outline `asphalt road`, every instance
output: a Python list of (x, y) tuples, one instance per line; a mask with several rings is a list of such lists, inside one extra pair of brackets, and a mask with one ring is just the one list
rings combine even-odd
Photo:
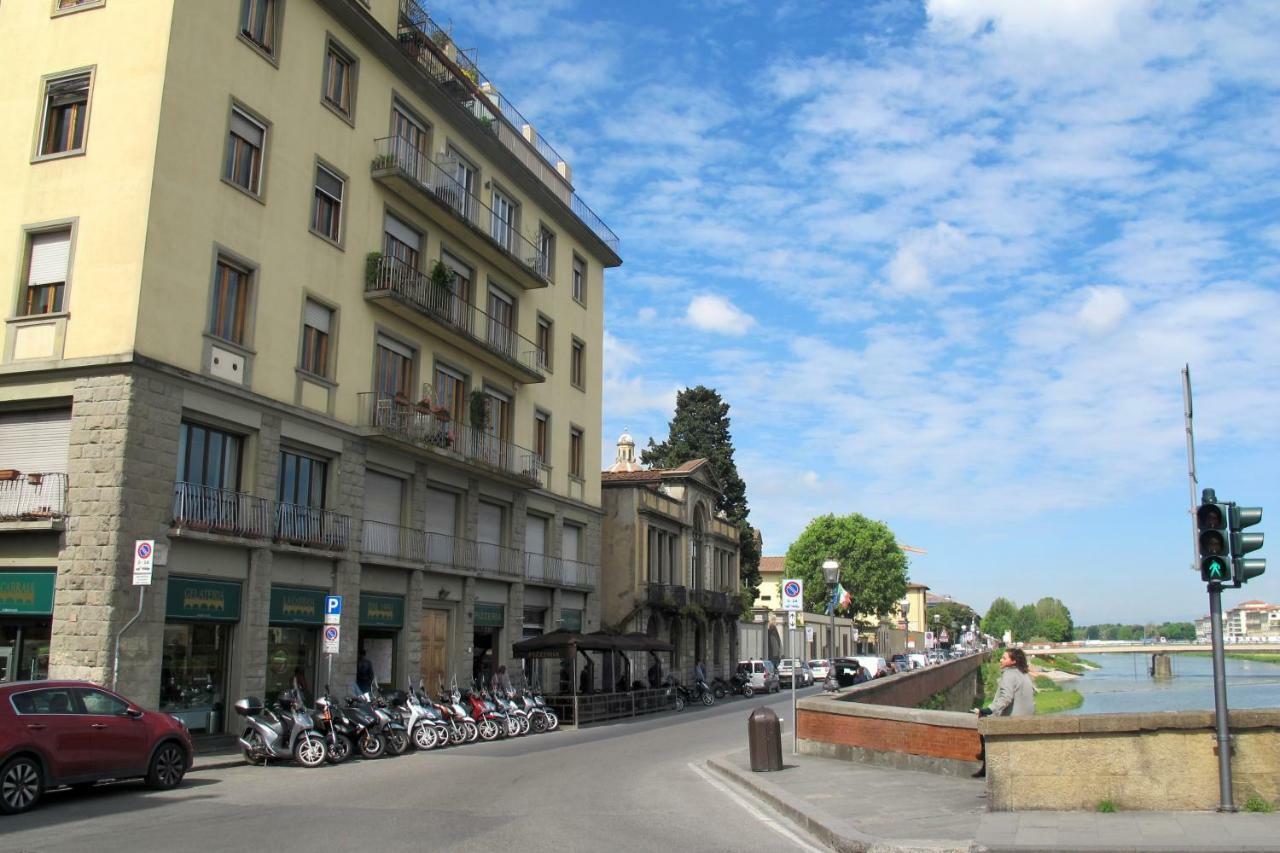
[(0, 819), (0, 850), (145, 853), (149, 851), (296, 850), (333, 851), (483, 850), (489, 853), (533, 853), (541, 851), (813, 850), (776, 816), (741, 798), (703, 768), (705, 757), (745, 747), (747, 715), (756, 707), (768, 703), (784, 720), (784, 758), (790, 751), (790, 693), (768, 697), (722, 699), (716, 706), (543, 735), (308, 770), (289, 765), (243, 766), (195, 772), (174, 792), (151, 792), (132, 782), (100, 786), (86, 793), (54, 792), (30, 814)]

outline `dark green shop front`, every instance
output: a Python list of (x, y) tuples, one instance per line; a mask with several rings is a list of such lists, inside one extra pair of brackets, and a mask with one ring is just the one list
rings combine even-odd
[(56, 571), (0, 571), (0, 682), (19, 680), (33, 680), (47, 678)]
[(374, 677), (378, 685), (404, 687), (394, 682), (398, 664), (399, 636), (404, 624), (404, 598), (400, 596), (362, 593), (360, 597), (358, 645), (373, 665)]
[(221, 731), (225, 722), (231, 651), (241, 613), (242, 583), (235, 581), (170, 575), (167, 582), (165, 623), (163, 645), (159, 708), (181, 718), (192, 731)]
[(291, 689), (295, 683), (300, 686), (308, 703), (315, 695), (321, 628), (323, 624), (324, 601), (329, 591), (295, 587), (273, 586), (271, 590), (268, 635), (268, 651), (266, 677), (266, 699), (273, 700), (281, 692)]

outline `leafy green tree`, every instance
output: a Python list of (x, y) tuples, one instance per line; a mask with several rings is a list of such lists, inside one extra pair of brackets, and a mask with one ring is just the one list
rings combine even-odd
[(907, 561), (892, 532), (886, 525), (857, 514), (838, 516), (829, 514), (813, 519), (787, 551), (785, 563), (788, 576), (804, 579), (806, 611), (823, 613), (827, 610), (828, 590), (821, 565), (829, 558), (840, 562), (840, 583), (852, 596), (851, 606), (837, 611), (845, 615), (881, 615), (887, 613), (905, 596), (907, 585)]
[(1096, 626), (1089, 626), (1085, 631), (1085, 635), (1082, 639), (1089, 640), (1097, 640), (1101, 639), (1101, 631), (1100, 627), (1095, 625)]
[[(959, 602), (951, 601), (942, 601), (929, 606), (926, 620), (927, 630), (946, 628), (954, 639), (961, 630), (961, 626), (968, 626), (975, 618), (977, 614), (968, 606)], [(934, 615), (939, 617), (936, 621)]]
[[(1061, 600), (1051, 597), (1045, 597), (1038, 600), (1035, 605), (1038, 623), (1041, 627), (1040, 633), (1055, 641), (1065, 641), (1071, 638), (1073, 623), (1069, 609)], [(1054, 636), (1050, 636), (1044, 625), (1050, 620), (1059, 620), (1054, 622)], [(1067, 627), (1064, 633), (1059, 622)]]
[(716, 505), (739, 530), (740, 558), (740, 575), (743, 587), (750, 590), (752, 601), (757, 594), (760, 581), (759, 565), (761, 553), (761, 543), (756, 532), (748, 522), (749, 511), (745, 484), (737, 471), (730, 428), (729, 407), (715, 390), (700, 385), (678, 392), (674, 415), (669, 424), (668, 439), (657, 445), (652, 439), (641, 454), (641, 462), (659, 468), (673, 468), (695, 459), (706, 457), (722, 489)]
[(1054, 614), (1038, 621), (1037, 635), (1053, 642), (1064, 642), (1071, 639), (1071, 630), (1067, 622), (1059, 615)]
[(1017, 610), (1013, 622), (1013, 641), (1018, 642), (1026, 642), (1039, 635), (1039, 621), (1034, 605), (1027, 604)]
[(1005, 632), (1012, 630), (1017, 609), (1014, 603), (1005, 597), (998, 597), (992, 603), (986, 615), (982, 621), (982, 628), (984, 633), (992, 635), (998, 639), (1003, 637)]
[(1196, 634), (1195, 625), (1191, 622), (1167, 622), (1162, 625), (1160, 631), (1160, 635), (1165, 637), (1170, 641), (1194, 641)]

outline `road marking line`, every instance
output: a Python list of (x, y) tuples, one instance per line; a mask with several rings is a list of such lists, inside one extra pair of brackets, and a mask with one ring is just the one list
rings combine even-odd
[(756, 820), (794, 844), (797, 848), (814, 853), (829, 853), (828, 849), (815, 846), (806, 841), (771, 817), (701, 768), (692, 763), (687, 763), (688, 768), (715, 788), (727, 796), (749, 813)]

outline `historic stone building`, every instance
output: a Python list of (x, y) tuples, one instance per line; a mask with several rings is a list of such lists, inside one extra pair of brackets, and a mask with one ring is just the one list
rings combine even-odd
[[(358, 648), (365, 647), (382, 681), (471, 677), (509, 659), (513, 641), (561, 626), (590, 630), (598, 626), (601, 501), (599, 479), (604, 270), (621, 264), (616, 237), (575, 192), (570, 167), (414, 0), (47, 1), (2, 4), (5, 135), (0, 136), (0, 266), (8, 283), (0, 367), (0, 679), (59, 676), (113, 683), (137, 701), (184, 715), (193, 729), (222, 727), (228, 699), (278, 690), (297, 677), (313, 690), (328, 677), (339, 691), (352, 680)], [(325, 595), (344, 596), (338, 652), (327, 661), (321, 636)], [(142, 603), (131, 573), (137, 540), (154, 540), (156, 567)]]
[(708, 676), (731, 673), (738, 654), (737, 622), (741, 612), (738, 529), (717, 513), (716, 504), (721, 488), (706, 459), (694, 460), (672, 469), (645, 469), (636, 461), (634, 440), (625, 432), (617, 443), (617, 462), (601, 474), (604, 520), (602, 549), (601, 620), (606, 627), (625, 632), (639, 631), (672, 643), (675, 674), (684, 679), (699, 659), (706, 664)]

